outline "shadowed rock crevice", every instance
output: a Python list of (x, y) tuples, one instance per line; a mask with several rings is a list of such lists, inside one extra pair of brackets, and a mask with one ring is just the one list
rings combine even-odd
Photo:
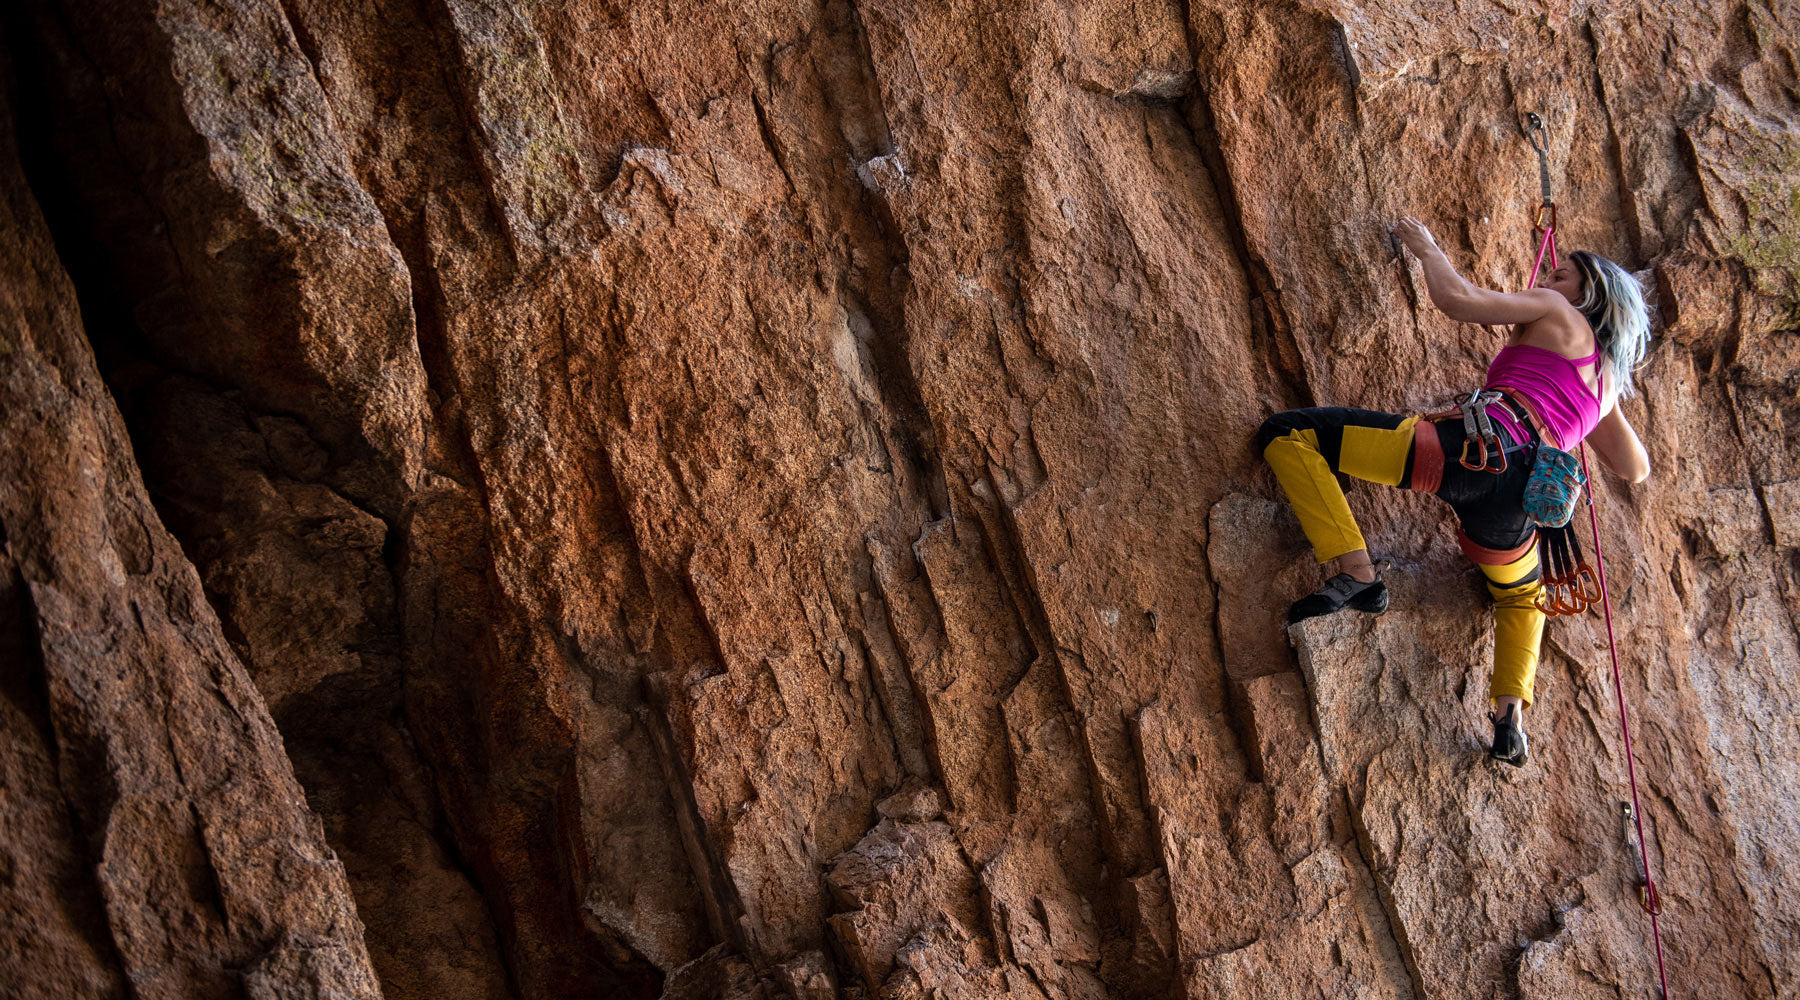
[[(121, 266), (118, 246), (103, 246), (108, 225), (151, 234), (164, 232), (152, 211), (134, 193), (144, 190), (118, 150), (102, 145), (98, 158), (80, 133), (82, 119), (113, 121), (115, 111), (74, 103), (64, 106), (55, 141), (47, 124), (28, 131), (43, 168), (33, 172), (55, 225), (88, 311), (109, 377), (124, 399), (160, 504), (202, 570), (226, 625), (282, 721), (290, 753), (349, 865), (389, 996), (515, 996), (490, 923), (490, 906), (469, 883), (438, 822), (396, 821), (394, 815), (441, 816), (429, 774), (411, 751), (400, 721), (402, 623), (396, 612), (393, 554), (405, 485), (395, 481), (380, 454), (350, 446), (330, 411), (282, 415), (240, 409), (251, 400), (219, 367), (219, 359), (178, 353), (196, 343), (141, 333), (141, 320), (166, 316), (131, 304), (144, 286), (147, 260), (167, 261), (170, 294), (195, 294), (196, 279), (168, 245)], [(333, 625), (297, 642), (291, 624), (313, 619), (336, 597)], [(330, 712), (284, 706), (288, 692), (334, 706)], [(83, 147), (79, 169), (50, 151), (65, 143)], [(192, 363), (209, 372), (205, 383), (166, 374)], [(416, 914), (432, 913), (441, 931), (427, 930)], [(401, 742), (384, 748), (373, 736), (385, 732)], [(269, 587), (281, 575), (299, 570), (299, 579)], [(52, 93), (66, 84), (43, 75)], [(455, 940), (453, 961), (439, 953)], [(422, 565), (442, 565), (442, 551)]]
[[(370, 933), (371, 957), (389, 996), (514, 996), (495, 948), (487, 907), (453, 858), (427, 772), (413, 754), (401, 714), (400, 625), (393, 604), (402, 532), (342, 490), (369, 482), (327, 451), (296, 415), (246, 412), (244, 393), (165, 362), (121, 308), (108, 261), (80, 250), (95, 243), (78, 226), (54, 225), (96, 343), (103, 346), (102, 373), (122, 401), (160, 514), (198, 567), (224, 633), (264, 686), (287, 751), (314, 810), (327, 818), (326, 835), (343, 858)], [(314, 597), (349, 596), (355, 608), (319, 635), (321, 646), (295, 635), (293, 623), (332, 619), (302, 588), (272, 595), (259, 579), (272, 568), (311, 565), (325, 572), (307, 583)], [(72, 194), (38, 172), (39, 192), (53, 219), (67, 218)], [(344, 658), (364, 664), (346, 673), (327, 672), (309, 689), (304, 657)], [(219, 517), (254, 495), (287, 511), (255, 521)], [(460, 956), (449, 963), (416, 917), (436, 912)], [(458, 976), (489, 984), (470, 991)]]
[[(49, 996), (117, 996), (128, 980), (133, 994), (222, 998), (247, 993), (372, 997), (379, 994), (344, 875), (304, 803), (267, 711), (217, 627), (190, 567), (150, 506), (122, 422), (98, 375), (69, 280), (16, 157), (11, 60), (0, 108), (0, 200), (5, 209), (0, 276), (8, 292), (0, 329), (0, 534), (0, 604), (9, 656), (5, 753), (8, 845), (30, 843), (30, 856), (6, 860), (8, 910), (34, 925), (8, 928), (9, 946), (33, 941), (31, 965), (8, 958), (8, 985)], [(15, 683), (37, 688), (23, 700)], [(7, 19), (8, 45), (19, 21)]]

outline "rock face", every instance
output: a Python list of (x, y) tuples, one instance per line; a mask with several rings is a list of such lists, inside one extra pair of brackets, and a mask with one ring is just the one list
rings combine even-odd
[(20, 173), (9, 106), (0, 105), (0, 289), (0, 530), (0, 622), (6, 669), (0, 676), (0, 872), (0, 928), (7, 945), (0, 967), (9, 996), (219, 998), (379, 997), (345, 873), (305, 799), (264, 702), (221, 632), (192, 565), (160, 522), (146, 494), (123, 423), (97, 371), (71, 286)]
[(1800, 658), (1800, 340), (1800, 7), (1785, 1), (1634, 6), (1138, 2), (756, 4), (477, 0), (21, 0), (0, 14), (8, 54), (0, 449), (4, 976), (26, 996), (751, 997), (1603, 997), (1648, 995), (1656, 972), (1619, 819), (1625, 764), (1599, 617), (1551, 625), (1524, 772), (1481, 760), (1489, 635), (1484, 595), (1435, 500), (1368, 486), (1352, 496), (1397, 594), (1392, 612), (1280, 632), (1280, 613), (1315, 573), (1250, 435), (1271, 410), (1318, 403), (1418, 412), (1477, 377), (1500, 336), (1439, 315), (1385, 227), (1417, 214), (1475, 282), (1517, 288), (1529, 263), (1537, 174), (1521, 115), (1546, 115), (1565, 248), (1591, 247), (1643, 275), (1659, 311), (1658, 341), (1626, 412), (1652, 453), (1652, 480), (1597, 490), (1674, 986), (1734, 998), (1800, 994), (1800, 720), (1787, 678)]

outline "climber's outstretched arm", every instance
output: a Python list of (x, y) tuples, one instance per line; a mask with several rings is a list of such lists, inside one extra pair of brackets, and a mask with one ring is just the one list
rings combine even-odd
[(1616, 404), (1599, 422), (1586, 439), (1593, 447), (1603, 466), (1616, 475), (1633, 483), (1642, 482), (1651, 473), (1648, 452)]
[(1505, 293), (1475, 286), (1458, 273), (1437, 245), (1429, 230), (1415, 219), (1406, 216), (1395, 228), (1404, 243), (1420, 260), (1432, 303), (1453, 320), (1480, 324), (1507, 325), (1530, 323), (1568, 304), (1560, 293), (1542, 288), (1515, 293)]

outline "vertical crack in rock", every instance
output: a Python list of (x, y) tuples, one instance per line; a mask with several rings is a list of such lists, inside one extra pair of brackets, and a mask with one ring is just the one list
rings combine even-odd
[(1624, 147), (1612, 107), (1608, 97), (1599, 37), (1591, 17), (1582, 24), (1582, 31), (1588, 43), (1588, 55), (1592, 64), (1592, 92), (1606, 125), (1607, 158), (1618, 200), (1618, 209), (1630, 240), (1631, 259), (1638, 262), (1644, 259), (1646, 240), (1642, 227), (1643, 221), (1633, 187), (1627, 181)]
[(929, 753), (929, 720), (921, 705), (921, 694), (916, 684), (918, 676), (906, 647), (896, 632), (896, 615), (889, 595), (888, 550), (873, 538), (866, 538), (865, 549), (870, 557), (871, 589), (860, 596), (863, 624), (857, 635), (863, 645), (870, 675), (896, 754), (910, 777), (927, 780), (934, 772)]
[[(1196, 82), (1192, 93), (1182, 102), (1179, 118), (1206, 168), (1215, 201), (1226, 226), (1243, 275), (1253, 292), (1249, 301), (1253, 333), (1267, 356), (1277, 359), (1267, 389), (1278, 396), (1278, 406), (1316, 405), (1304, 353), (1299, 347), (1268, 267), (1254, 256), (1241, 216), (1242, 204), (1236, 192), (1236, 183), (1223, 154), (1207, 79), (1200, 76), (1202, 54), (1211, 52), (1196, 23), (1198, 15), (1190, 0), (1181, 0), (1180, 8), (1185, 41), (1195, 61)], [(1340, 26), (1340, 43), (1349, 66), (1354, 70), (1354, 60)], [(1350, 85), (1353, 102), (1357, 86)]]
[[(1745, 472), (1758, 505), (1763, 536), (1773, 550), (1781, 544), (1783, 534), (1778, 527), (1778, 517), (1768, 497), (1772, 484), (1765, 481), (1766, 468), (1750, 458), (1756, 454), (1755, 441), (1746, 433), (1738, 389), (1728, 385), (1726, 389), (1727, 408), (1731, 418), (1731, 429), (1741, 452), (1746, 458)], [(1789, 627), (1796, 635), (1800, 635), (1800, 619), (1796, 619), (1793, 604), (1786, 603)]]
[(1251, 252), (1229, 168), (1220, 152), (1221, 139), (1213, 122), (1213, 112), (1204, 89), (1198, 89), (1183, 104), (1180, 120), (1184, 123), (1207, 169), (1222, 217), (1226, 220), (1234, 249), (1238, 254), (1240, 267), (1254, 293), (1250, 298), (1251, 314), (1256, 321), (1252, 329), (1263, 337), (1261, 344), (1277, 362), (1270, 374), (1275, 383), (1270, 387), (1282, 404), (1315, 405), (1304, 353), (1300, 349), (1268, 268)]
[(304, 20), (296, 16), (296, 0), (277, 0), (277, 5), (295, 42), (307, 64), (317, 86), (323, 91), (324, 81), (319, 74), (319, 67), (321, 48), (318, 41), (307, 28)]
[[(752, 107), (764, 144), (780, 170), (790, 193), (797, 194), (800, 189), (795, 183), (787, 165), (787, 157), (769, 126), (762, 98), (752, 91), (750, 95)], [(766, 87), (767, 71), (765, 66), (764, 73)]]
[(713, 853), (711, 834), (693, 796), (693, 786), (666, 720), (651, 697), (649, 704), (638, 710), (639, 721), (651, 732), (664, 780), (677, 807), (676, 814), (684, 849), (692, 866), (695, 879), (703, 894), (709, 921), (715, 937), (728, 942), (756, 968), (763, 963), (760, 950), (746, 937), (744, 929), (744, 909), (726, 867)]
[(1210, 544), (1212, 533), (1210, 516), (1200, 543), (1203, 551), (1207, 552), (1206, 581), (1212, 592), (1214, 613), (1213, 618), (1212, 650), (1214, 659), (1225, 676), (1223, 690), (1225, 714), (1242, 758), (1246, 762), (1246, 779), (1259, 783), (1266, 781), (1267, 777), (1262, 755), (1257, 752), (1258, 742), (1254, 735), (1255, 724), (1252, 710), (1245, 697), (1244, 682), (1252, 675), (1246, 670), (1243, 676), (1233, 676), (1234, 657), (1228, 651), (1225, 637), (1235, 624), (1231, 619), (1224, 583), (1213, 570), (1213, 558)]
[(1354, 801), (1348, 788), (1338, 788), (1335, 805), (1344, 811), (1354, 832), (1352, 844), (1363, 866), (1372, 878), (1385, 920), (1385, 929), (1402, 959), (1414, 999), (1423, 1000), (1435, 994), (1428, 992), (1418, 967), (1418, 960), (1403, 919), (1394, 898), (1391, 874), (1376, 867), (1376, 853), (1358, 803)]
[(1361, 72), (1356, 60), (1355, 49), (1349, 37), (1348, 29), (1344, 22), (1335, 18), (1330, 18), (1328, 28), (1336, 54), (1343, 68), (1347, 102), (1352, 112), (1353, 119), (1359, 130), (1363, 125), (1363, 116), (1360, 98)]

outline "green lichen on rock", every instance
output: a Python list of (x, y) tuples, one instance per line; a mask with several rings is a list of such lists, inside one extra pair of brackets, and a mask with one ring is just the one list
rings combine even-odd
[(571, 178), (576, 157), (575, 147), (559, 131), (532, 137), (527, 144), (524, 158), (525, 192), (528, 199), (528, 215), (536, 224), (543, 225), (564, 212), (574, 188)]
[(511, 8), (492, 8), (456, 2), (450, 10), (461, 34), (462, 53), (473, 79), (474, 112), (486, 139), (486, 154), (493, 158), (493, 167), (508, 214), (525, 228), (543, 230), (565, 214), (580, 184), (579, 159), (543, 46), (530, 21)]
[(1800, 141), (1787, 140), (1766, 134), (1759, 135), (1740, 165), (1748, 179), (1738, 191), (1745, 212), (1742, 228), (1726, 228), (1720, 235), (1719, 248), (1726, 254), (1737, 258), (1749, 268), (1760, 291), (1779, 297), (1800, 308), (1800, 231)]

